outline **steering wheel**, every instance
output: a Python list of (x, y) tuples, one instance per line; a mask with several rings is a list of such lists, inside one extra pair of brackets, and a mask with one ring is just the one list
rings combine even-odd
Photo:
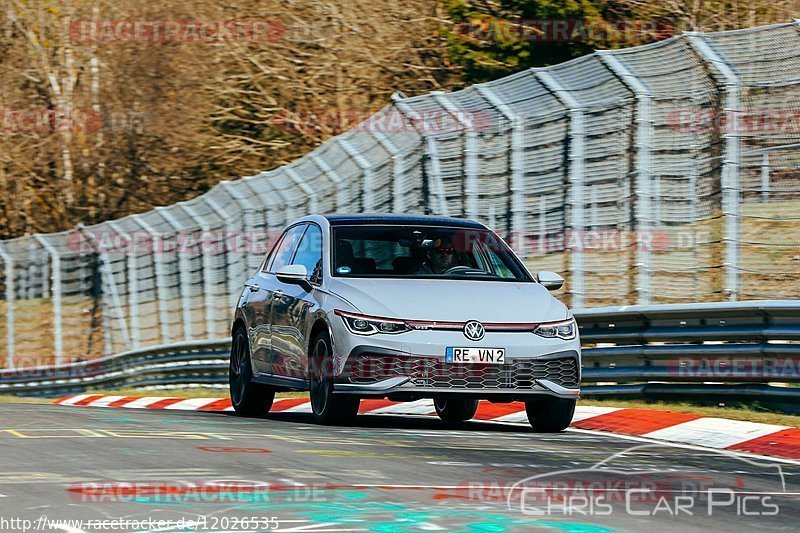
[(443, 272), (443, 274), (464, 273), (474, 271), (475, 269), (471, 267), (463, 265), (457, 265), (450, 268)]

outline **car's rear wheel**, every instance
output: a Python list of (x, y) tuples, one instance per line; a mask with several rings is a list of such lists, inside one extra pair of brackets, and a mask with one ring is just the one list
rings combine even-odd
[(525, 403), (527, 416), (530, 423), (534, 430), (538, 432), (549, 433), (561, 432), (569, 426), (573, 417), (576, 404), (576, 400), (549, 397), (524, 402)]
[(333, 354), (331, 340), (327, 331), (323, 331), (313, 341), (310, 361), (311, 365), (310, 372), (310, 393), (311, 405), (314, 418), (317, 423), (329, 425), (344, 425), (352, 422), (357, 415), (360, 402), (358, 397), (347, 395), (333, 395)]
[(274, 389), (265, 385), (252, 382), (252, 371), (249, 344), (244, 330), (239, 328), (233, 336), (229, 369), (229, 384), (231, 403), (238, 414), (250, 416), (267, 414), (271, 408), (274, 400)]
[(437, 415), (445, 422), (463, 422), (472, 419), (477, 411), (478, 403), (478, 399), (452, 399), (442, 400), (436, 399), (434, 403)]

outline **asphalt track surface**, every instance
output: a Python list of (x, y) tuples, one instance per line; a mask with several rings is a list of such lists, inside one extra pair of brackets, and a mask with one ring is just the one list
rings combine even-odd
[[(797, 530), (800, 518), (800, 463), (757, 458), (575, 430), (553, 435), (535, 434), (523, 426), (476, 422), (450, 427), (431, 417), (360, 415), (354, 427), (317, 427), (306, 414), (278, 413), (261, 418), (242, 418), (230, 413), (91, 408), (8, 403), (0, 405), (0, 531), (60, 531), (166, 531), (536, 531), (722, 531)], [(52, 528), (54, 521), (73, 523)]]

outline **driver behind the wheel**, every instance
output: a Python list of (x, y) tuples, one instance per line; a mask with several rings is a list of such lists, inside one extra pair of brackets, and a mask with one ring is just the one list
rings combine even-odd
[(433, 247), (426, 254), (426, 258), (417, 273), (420, 274), (442, 274), (449, 269), (456, 265), (455, 249), (450, 241), (444, 238), (438, 238), (433, 243)]

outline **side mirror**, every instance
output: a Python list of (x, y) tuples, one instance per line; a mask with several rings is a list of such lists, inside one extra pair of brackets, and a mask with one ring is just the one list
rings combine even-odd
[(543, 286), (548, 290), (553, 291), (561, 288), (564, 284), (564, 280), (559, 274), (549, 271), (539, 271), (536, 276), (536, 280)]
[(298, 264), (290, 264), (279, 268), (275, 274), (278, 280), (284, 283), (291, 284), (308, 285), (307, 275), (308, 276), (306, 266)]

